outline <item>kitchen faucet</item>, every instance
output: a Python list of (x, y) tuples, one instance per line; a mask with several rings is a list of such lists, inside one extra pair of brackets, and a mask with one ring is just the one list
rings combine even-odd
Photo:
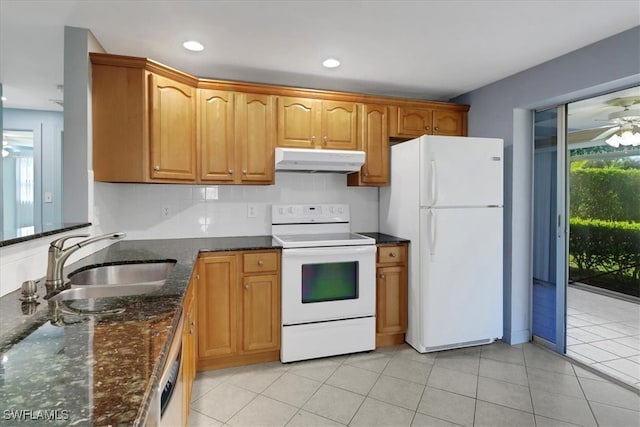
[(89, 235), (73, 235), (54, 240), (50, 244), (48, 252), (48, 259), (47, 272), (45, 284), (47, 294), (46, 299), (60, 292), (64, 287), (63, 269), (65, 263), (70, 256), (79, 249), (89, 244), (103, 240), (111, 239), (116, 240), (124, 238), (127, 235), (123, 232), (116, 232), (92, 237), (82, 241), (74, 245), (64, 249), (64, 244), (68, 239), (89, 237)]

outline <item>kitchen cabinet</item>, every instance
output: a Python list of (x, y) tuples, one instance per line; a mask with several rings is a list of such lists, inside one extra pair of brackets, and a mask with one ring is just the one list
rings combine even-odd
[(409, 106), (396, 106), (391, 108), (390, 133), (392, 137), (407, 137), (412, 138), (427, 135), (466, 136), (466, 131), (465, 115), (462, 111), (456, 110), (425, 108)]
[(196, 182), (196, 139), (195, 88), (186, 82), (152, 73), (142, 68), (106, 63), (94, 63), (92, 71), (93, 143), (93, 167), (95, 180), (113, 182)]
[(209, 89), (198, 89), (198, 140), (200, 164), (200, 181), (213, 182), (224, 184), (272, 184), (274, 179), (275, 102), (275, 97), (269, 95), (244, 93)]
[(187, 290), (183, 304), (184, 320), (182, 334), (182, 362), (183, 398), (182, 408), (183, 418), (183, 425), (186, 427), (190, 408), (192, 389), (196, 374), (196, 317), (195, 303), (196, 301), (195, 294), (197, 286), (198, 277), (197, 272), (192, 278)]
[(198, 370), (203, 370), (278, 360), (280, 343), (280, 252), (276, 250), (210, 253), (201, 257), (198, 267), (200, 278), (197, 294), (198, 306)]
[(404, 342), (404, 337), (407, 327), (407, 302), (408, 280), (407, 255), (408, 244), (379, 244), (377, 249), (376, 280), (376, 347), (400, 344)]
[(357, 104), (353, 102), (334, 101), (296, 97), (279, 97), (278, 102), (278, 133), (277, 146), (282, 147), (338, 149), (355, 150), (357, 146)]
[(365, 163), (359, 172), (347, 175), (347, 184), (350, 186), (380, 186), (389, 184), (389, 143), (388, 120), (388, 109), (386, 105), (376, 104), (360, 104), (359, 120), (358, 149), (366, 152)]
[(196, 114), (195, 109), (196, 92), (194, 88), (161, 76), (149, 74), (149, 137), (150, 155), (152, 167), (151, 179), (161, 179), (195, 181), (196, 177)]

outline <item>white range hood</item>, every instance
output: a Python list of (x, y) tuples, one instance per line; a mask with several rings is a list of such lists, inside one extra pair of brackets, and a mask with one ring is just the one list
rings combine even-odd
[(289, 148), (281, 148), (279, 147), (275, 149), (275, 171), (282, 171), (305, 172), (322, 172), (349, 173), (359, 171), (365, 160), (365, 151), (313, 149)]

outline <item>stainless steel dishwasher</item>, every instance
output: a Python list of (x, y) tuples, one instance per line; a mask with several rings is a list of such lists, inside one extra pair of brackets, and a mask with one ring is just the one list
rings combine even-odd
[(183, 404), (183, 383), (181, 366), (182, 346), (182, 333), (184, 318), (184, 313), (182, 313), (170, 346), (168, 357), (162, 370), (161, 377), (157, 388), (155, 388), (151, 398), (151, 404), (145, 425), (149, 427), (161, 426), (172, 427), (181, 426), (183, 422), (182, 406)]

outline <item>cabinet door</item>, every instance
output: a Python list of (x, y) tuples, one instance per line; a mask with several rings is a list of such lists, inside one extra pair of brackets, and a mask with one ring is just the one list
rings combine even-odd
[(156, 179), (187, 180), (196, 181), (196, 123), (195, 104), (196, 92), (194, 88), (154, 74), (149, 74), (149, 97), (150, 109), (149, 113), (150, 133), (149, 137), (151, 164), (151, 178)]
[(199, 267), (200, 282), (197, 288), (197, 317), (198, 357), (203, 358), (219, 356), (227, 356), (237, 352), (237, 287), (237, 257), (233, 255), (206, 256), (200, 260)]
[(345, 102), (322, 101), (322, 139), (320, 142), (321, 148), (336, 149), (355, 150), (357, 145), (357, 106), (355, 103)]
[(397, 109), (397, 131), (398, 135), (393, 136), (401, 136), (418, 137), (425, 134), (432, 134), (432, 110), (426, 109), (422, 109), (399, 107)]
[(280, 296), (278, 275), (260, 275), (258, 276), (245, 276), (242, 285), (242, 322), (243, 326), (242, 341), (242, 348), (244, 352), (271, 350), (278, 350), (280, 343)]
[(233, 92), (203, 89), (199, 90), (199, 121), (200, 173), (200, 180), (230, 182), (239, 172), (234, 170), (236, 162), (234, 136), (234, 96)]
[(462, 113), (457, 111), (445, 111), (435, 110), (433, 113), (433, 135), (459, 136), (463, 136), (463, 126)]
[(190, 284), (186, 295), (183, 309), (185, 314), (183, 329), (183, 351), (182, 358), (183, 392), (183, 425), (187, 425), (191, 399), (192, 388), (196, 373), (196, 353), (195, 332), (195, 295), (197, 283), (197, 274)]
[(377, 333), (392, 333), (396, 332), (401, 333), (405, 331), (407, 326), (407, 273), (406, 266), (394, 266), (392, 267), (379, 267), (377, 270), (377, 309), (376, 313)]
[(278, 99), (278, 135), (277, 146), (284, 147), (313, 148), (316, 143), (316, 140), (320, 138), (321, 128), (321, 108), (322, 102), (318, 100), (312, 99), (292, 97), (282, 97)]
[(238, 93), (236, 97), (235, 131), (236, 153), (241, 162), (237, 165), (240, 170), (240, 181), (248, 183), (254, 182), (265, 183), (273, 183), (274, 177), (274, 152), (275, 130), (275, 97), (268, 95)]
[(389, 137), (387, 125), (387, 107), (383, 105), (364, 104), (362, 110), (361, 131), (362, 147), (366, 153), (366, 161), (362, 168), (360, 180), (364, 184), (371, 184), (384, 185), (389, 183)]

